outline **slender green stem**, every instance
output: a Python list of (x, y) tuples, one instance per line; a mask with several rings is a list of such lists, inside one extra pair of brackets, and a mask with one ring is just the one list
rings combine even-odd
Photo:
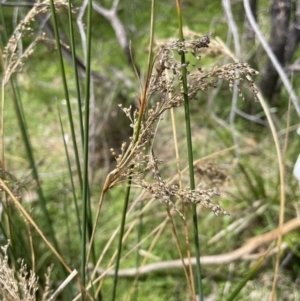
[[(194, 171), (193, 158), (193, 151), (191, 130), (190, 119), (189, 101), (188, 97), (187, 76), (187, 72), (186, 67), (182, 67), (182, 81), (185, 113), (186, 134), (187, 138), (188, 160), (189, 166), (190, 186), (192, 190), (195, 189)], [(203, 301), (202, 276), (201, 275), (200, 252), (199, 242), (198, 235), (198, 224), (196, 206), (195, 204), (192, 204), (193, 220), (194, 236), (194, 240), (196, 260), (197, 282), (199, 298), (200, 301)], [(184, 37), (182, 27), (183, 27), (182, 22), (181, 7), (180, 0), (176, 0), (177, 11), (178, 17), (179, 39), (184, 42)], [(181, 54), (181, 63), (185, 65), (185, 55), (183, 51)]]
[(27, 129), (27, 126), (24, 114), (23, 108), (18, 89), (18, 85), (14, 76), (12, 76), (11, 79), (12, 89), (14, 93), (14, 100), (15, 110), (19, 124), (26, 150), (30, 164), (30, 168), (32, 169), (33, 176), (36, 182), (38, 195), (39, 195), (40, 203), (47, 225), (50, 237), (57, 251), (59, 251), (58, 244), (54, 232), (51, 219), (46, 205), (46, 201), (40, 183), (38, 171), (36, 165), (32, 147)]
[[(122, 218), (120, 226), (120, 232), (118, 244), (118, 250), (116, 260), (115, 272), (114, 277), (114, 281), (112, 297), (112, 301), (114, 301), (116, 297), (116, 293), (118, 280), (118, 273), (121, 255), (122, 248), (122, 244), (125, 226), (126, 216), (129, 201), (130, 195), (132, 178), (131, 175), (130, 175), (128, 180), (124, 203), (122, 214)], [(144, 109), (140, 108), (140, 112), (137, 124), (137, 129), (136, 134), (134, 140), (136, 143), (138, 141), (141, 125), (143, 114), (142, 115), (143, 110)], [(130, 168), (130, 170), (134, 168), (133, 164)]]
[[(55, 36), (59, 62), (61, 71), (62, 80), (64, 91), (67, 106), (68, 118), (69, 120), (72, 139), (75, 156), (76, 163), (78, 176), (81, 189), (83, 185), (82, 180), (81, 168), (80, 163), (78, 149), (76, 140), (75, 129), (71, 107), (67, 82), (62, 52), (59, 33), (56, 12), (55, 7), (54, 0), (50, 0), (51, 11), (52, 15), (52, 19)], [(83, 280), (83, 285), (84, 283), (84, 278)]]
[(233, 301), (242, 289), (253, 276), (255, 273), (259, 268), (264, 261), (265, 257), (265, 256), (261, 258), (260, 258), (250, 270), (248, 273), (237, 286), (234, 290), (226, 299), (226, 301)]
[[(147, 71), (147, 75), (145, 85), (141, 95), (139, 113), (134, 140), (135, 144), (138, 141), (141, 127), (142, 120), (144, 116), (144, 112), (147, 104), (147, 89), (150, 81), (151, 75), (153, 56), (153, 48), (154, 26), (154, 8), (155, 0), (152, 0), (151, 11), (150, 37), (150, 43), (148, 60)], [(120, 234), (118, 244), (118, 249), (115, 269), (113, 291), (112, 296), (112, 300), (114, 301), (116, 297), (116, 293), (118, 278), (118, 274), (120, 259), (121, 258), (122, 244), (123, 237), (125, 225), (127, 209), (129, 201), (131, 186), (132, 178), (133, 177), (129, 176), (124, 203), (122, 214), (122, 218), (120, 228)], [(129, 168), (133, 169), (134, 167), (133, 165)]]
[(66, 100), (68, 116), (69, 121), (74, 151), (77, 168), (78, 175), (81, 189), (82, 189), (82, 179), (80, 163), (79, 156), (76, 139), (75, 130), (72, 113), (67, 82), (62, 52), (60, 44), (60, 38), (58, 28), (58, 24), (55, 9), (54, 0), (50, 1), (52, 15), (53, 27), (54, 29), (56, 42), (59, 61), (60, 66), (61, 70), (62, 81)]
[[(140, 242), (142, 238), (143, 228), (143, 214), (140, 214), (139, 216), (139, 220), (137, 230), (137, 234), (136, 243), (138, 246)], [(136, 252), (136, 261), (135, 265), (137, 269), (140, 265), (140, 246), (137, 247)], [(139, 290), (138, 281), (136, 281), (135, 289), (135, 293), (133, 299), (133, 301), (137, 301), (138, 300)], [(143, 202), (141, 202), (139, 207), (139, 211), (141, 212), (143, 207)]]
[(75, 186), (72, 173), (70, 157), (69, 156), (68, 150), (65, 138), (64, 130), (59, 109), (58, 108), (58, 113), (60, 124), (62, 134), (64, 145), (67, 161), (71, 184), (73, 196), (74, 203), (75, 205), (76, 215), (79, 233), (80, 235), (80, 237), (82, 237), (81, 228), (80, 216), (77, 199)]
[(126, 192), (125, 199), (122, 214), (122, 218), (120, 226), (120, 232), (118, 244), (118, 250), (116, 260), (115, 270), (114, 279), (113, 289), (112, 296), (112, 301), (116, 300), (116, 294), (118, 279), (118, 275), (120, 260), (122, 248), (122, 244), (124, 231), (125, 227), (126, 216), (129, 200), (130, 197), (131, 183), (132, 178), (130, 177), (129, 176), (128, 185)]
[(74, 69), (75, 79), (77, 98), (78, 112), (80, 129), (82, 146), (83, 147), (84, 136), (83, 119), (81, 107), (81, 96), (79, 82), (80, 84), (77, 66), (76, 55), (76, 50), (74, 36), (73, 24), (72, 11), (72, 5), (71, 1), (68, 1), (69, 4), (68, 7), (69, 24), (70, 30), (71, 43), (72, 59)]
[(91, 62), (91, 42), (92, 18), (91, 20), (92, 12), (92, 0), (88, 0), (87, 25), (87, 34), (86, 57), (86, 65), (85, 98), (85, 103), (84, 126), (85, 133), (84, 136), (84, 158), (83, 189), (83, 215), (82, 246), (82, 265), (81, 270), (82, 276), (82, 280), (83, 286), (85, 283), (85, 275), (86, 253), (86, 235), (88, 223), (87, 220), (88, 206), (89, 196), (88, 173), (88, 164), (89, 142), (89, 125), (90, 103), (90, 84)]
[(82, 265), (81, 269), (82, 273), (82, 282), (84, 286), (85, 280), (86, 242), (86, 238), (87, 226), (89, 221), (88, 210), (87, 210), (89, 198), (88, 177), (88, 150), (89, 128), (89, 108), (90, 86), (90, 61), (91, 25), (91, 21), (92, 1), (89, 1), (88, 6), (87, 40), (86, 84), (85, 107), (85, 132), (86, 136), (84, 138), (84, 169), (83, 178), (82, 176), (77, 145), (76, 139), (75, 130), (70, 102), (69, 95), (64, 66), (62, 53), (60, 45), (60, 40), (59, 35), (57, 18), (56, 17), (54, 1), (52, 0), (50, 2), (51, 6), (52, 16), (56, 41), (63, 83), (64, 90), (67, 106), (68, 116), (70, 124), (71, 133), (75, 155), (79, 181), (82, 193), (83, 202), (82, 239)]
[[(42, 188), (40, 183), (39, 176), (33, 153), (33, 151), (27, 129), (27, 126), (24, 113), (20, 95), (17, 82), (13, 74), (11, 78), (12, 89), (14, 93), (14, 98), (13, 96), (14, 101), (15, 109), (20, 128), (28, 157), (33, 175), (34, 180), (35, 179), (41, 207), (43, 214), (47, 224), (47, 229), (54, 246), (57, 252), (61, 254), (59, 247), (55, 234), (52, 223), (46, 204), (46, 202)], [(59, 267), (63, 276), (66, 276), (66, 272), (62, 264), (60, 264)], [(71, 294), (70, 289), (68, 286), (68, 294)]]
[[(86, 137), (89, 137), (88, 132), (84, 132), (83, 120), (83, 116), (81, 106), (81, 99), (80, 84), (78, 71), (77, 66), (76, 52), (76, 48), (74, 36), (73, 22), (72, 13), (72, 4), (70, 0), (69, 2), (68, 11), (71, 42), (72, 59), (74, 71), (77, 99), (78, 115), (79, 119), (79, 123), (81, 138), (83, 153), (84, 151), (85, 135), (86, 133)], [(91, 239), (92, 233), (92, 214), (90, 198), (90, 191), (89, 182), (86, 183), (87, 195), (86, 200), (87, 206), (87, 210), (84, 214), (87, 218), (87, 228), (89, 239)], [(90, 56), (86, 62), (88, 67), (86, 71), (89, 74), (86, 78), (87, 82), (90, 82)], [(93, 243), (91, 247), (92, 251), (92, 259), (96, 265), (96, 257), (94, 245)], [(83, 187), (81, 187), (81, 191), (83, 192)], [(89, 127), (85, 126), (88, 131)], [(89, 20), (91, 19), (89, 16)], [(88, 258), (85, 259), (88, 260)], [(90, 92), (90, 87), (89, 90)], [(85, 121), (86, 123), (86, 118)], [(87, 173), (88, 175), (88, 170)]]

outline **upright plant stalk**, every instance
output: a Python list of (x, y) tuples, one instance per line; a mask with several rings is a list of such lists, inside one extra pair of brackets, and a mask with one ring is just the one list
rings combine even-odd
[[(79, 78), (77, 66), (76, 56), (76, 52), (74, 34), (73, 26), (72, 9), (72, 5), (71, 1), (68, 1), (68, 16), (69, 20), (70, 38), (71, 43), (72, 61), (74, 70), (75, 80), (77, 99), (78, 111), (81, 140), (82, 150), (83, 148), (84, 135), (83, 124), (83, 120), (81, 106), (81, 96), (79, 82)], [(77, 221), (79, 229), (80, 239), (82, 236), (81, 225), (80, 220), (80, 216), (77, 199), (75, 187), (73, 177), (71, 170), (71, 164), (65, 139), (63, 139), (65, 148), (68, 166), (70, 177), (72, 189), (74, 205), (75, 205)], [(64, 138), (64, 131), (61, 118), (60, 111), (58, 111), (60, 122), (62, 133)], [(81, 189), (82, 192), (82, 186)]]
[(86, 235), (88, 223), (87, 219), (88, 207), (89, 196), (88, 169), (88, 163), (89, 141), (89, 123), (90, 101), (90, 83), (91, 61), (91, 28), (92, 24), (91, 20), (92, 10), (92, 0), (88, 0), (87, 25), (87, 34), (86, 57), (86, 65), (85, 98), (85, 103), (84, 126), (84, 162), (83, 185), (83, 192), (82, 196), (83, 204), (83, 217), (82, 221), (83, 225), (82, 236), (82, 264), (81, 268), (82, 280), (83, 285), (85, 285), (85, 275), (86, 253)]
[(226, 299), (226, 301), (233, 301), (242, 289), (253, 276), (255, 273), (259, 268), (264, 261), (266, 256), (268, 252), (263, 257), (259, 258), (257, 262), (255, 264), (250, 270), (247, 274), (238, 284), (234, 290)]
[[(54, 231), (52, 223), (46, 204), (46, 202), (42, 188), (40, 184), (38, 171), (36, 165), (30, 140), (29, 135), (27, 130), (27, 126), (24, 114), (23, 108), (18, 89), (18, 86), (14, 77), (12, 74), (11, 80), (12, 88), (14, 95), (13, 99), (18, 120), (23, 139), (30, 164), (32, 170), (33, 176), (36, 181), (37, 187), (37, 191), (39, 196), (41, 208), (45, 218), (47, 225), (50, 237), (56, 252), (61, 254), (57, 240)], [(63, 264), (58, 265), (63, 276), (65, 276), (66, 272)], [(67, 287), (68, 293), (70, 295), (70, 287)]]
[[(2, 83), (1, 100), (1, 113), (2, 111), (0, 122), (0, 128), (1, 150), (1, 169), (6, 170), (5, 156), (4, 127), (4, 109), (5, 99), (4, 95), (5, 95), (4, 91), (5, 91), (3, 84)], [(6, 29), (3, 12), (2, 9), (2, 5), (0, 8), (0, 23), (3, 24), (2, 27), (2, 31), (0, 36), (1, 40), (0, 39), (1, 47), (1, 66), (4, 70), (5, 66), (2, 51), (7, 43), (7, 36)], [(14, 231), (12, 231), (12, 226), (13, 226), (12, 222), (10, 206), (6, 206), (6, 213), (8, 217), (8, 229), (9, 235), (11, 242), (9, 246), (10, 253), (14, 253), (12, 251), (14, 239)], [(2, 225), (2, 223), (0, 220), (1, 227), (3, 230), (3, 234), (5, 238), (5, 240), (7, 240), (7, 236)], [(3, 179), (6, 180), (5, 173), (3, 173)], [(7, 203), (7, 199), (5, 195), (5, 203)]]
[(126, 192), (123, 209), (122, 214), (122, 218), (120, 228), (120, 232), (118, 244), (118, 250), (116, 260), (115, 270), (114, 277), (114, 281), (112, 295), (112, 301), (114, 301), (116, 297), (116, 292), (118, 280), (118, 273), (120, 260), (122, 248), (122, 241), (124, 233), (125, 224), (126, 216), (129, 200), (130, 195), (131, 185), (132, 178), (130, 176), (128, 180), (128, 185), (126, 191)]
[(72, 59), (74, 70), (76, 88), (77, 98), (78, 111), (80, 130), (82, 146), (83, 146), (84, 137), (83, 120), (82, 112), (81, 107), (81, 96), (79, 82), (79, 78), (77, 66), (76, 55), (76, 50), (74, 36), (73, 24), (72, 11), (72, 5), (71, 1), (69, 1), (68, 10), (69, 21), (70, 33), (71, 48), (72, 54)]
[[(132, 178), (133, 177), (129, 176), (127, 186), (124, 203), (120, 228), (120, 232), (118, 244), (118, 250), (116, 260), (115, 270), (114, 277), (114, 282), (112, 296), (112, 301), (114, 301), (116, 297), (116, 292), (118, 280), (118, 274), (119, 266), (121, 255), (122, 247), (122, 243), (124, 232), (126, 217), (130, 194), (131, 188)], [(141, 101), (138, 120), (137, 125), (137, 129), (136, 134), (134, 138), (134, 142), (137, 142), (139, 136), (144, 109), (146, 100), (144, 97)], [(129, 168), (133, 169), (133, 165)]]
[[(152, 62), (153, 58), (152, 53), (153, 44), (154, 28), (154, 24), (153, 20), (154, 14), (154, 6), (155, 0), (152, 0), (151, 9), (151, 13), (150, 36), (150, 43), (148, 60), (146, 81), (143, 89), (141, 95), (140, 101), (139, 114), (137, 123), (136, 134), (134, 138), (135, 143), (138, 141), (140, 132), (142, 119), (147, 105), (147, 92), (149, 83), (151, 78)], [(112, 301), (114, 301), (116, 297), (116, 293), (118, 278), (118, 274), (119, 266), (121, 255), (122, 247), (122, 243), (124, 232), (126, 217), (130, 194), (132, 178), (133, 177), (129, 176), (124, 203), (122, 214), (122, 218), (120, 228), (120, 234), (118, 244), (118, 250), (116, 260), (114, 279), (113, 291), (112, 296)], [(133, 169), (134, 165), (129, 168)]]
[(65, 71), (62, 52), (60, 45), (60, 40), (58, 28), (58, 24), (55, 9), (54, 0), (50, 1), (52, 17), (53, 22), (53, 26), (55, 34), (55, 38), (56, 42), (58, 55), (61, 72), (62, 80), (67, 107), (69, 123), (70, 123), (70, 127), (72, 139), (74, 150), (77, 169), (80, 185), (81, 188), (82, 186), (82, 181), (81, 170), (77, 145), (75, 132), (75, 128), (72, 114), (70, 101), (68, 88)]
[[(5, 162), (4, 133), (4, 87), (2, 83), (1, 84), (1, 89), (2, 87), (1, 96), (1, 106), (2, 114), (0, 120), (0, 132), (1, 138), (0, 136), (2, 146), (1, 149), (1, 158), (2, 162), (1, 166), (4, 170), (5, 168)], [(8, 38), (7, 37), (6, 27), (4, 17), (2, 5), (0, 5), (0, 22), (2, 25), (2, 29), (0, 35), (0, 39), (1, 47), (0, 52), (1, 50), (1, 68), (3, 69), (5, 68), (3, 54), (3, 50), (5, 46), (7, 43)]]
[[(79, 120), (79, 124), (81, 137), (81, 141), (83, 152), (84, 150), (84, 137), (83, 116), (81, 108), (81, 101), (80, 84), (77, 66), (76, 53), (76, 48), (75, 44), (73, 24), (72, 11), (72, 5), (71, 1), (69, 1), (68, 10), (69, 21), (70, 35), (71, 44), (72, 58), (73, 66), (74, 70), (75, 80), (77, 99), (78, 114)], [(92, 233), (92, 218), (90, 198), (90, 193), (89, 184), (88, 186), (88, 194), (87, 198), (88, 208), (87, 214), (88, 222), (87, 228), (88, 226), (88, 231), (89, 239), (91, 239)], [(96, 258), (94, 244), (92, 244), (92, 257), (95, 265), (96, 261)], [(81, 186), (81, 191), (83, 191), (83, 189)], [(77, 206), (76, 202), (74, 206)]]
[(78, 227), (78, 231), (80, 235), (80, 237), (82, 236), (81, 231), (81, 227), (79, 210), (76, 193), (75, 186), (72, 173), (71, 166), (71, 161), (69, 156), (67, 144), (65, 138), (64, 130), (61, 117), (60, 111), (58, 109), (58, 113), (60, 124), (62, 134), (64, 145), (66, 156), (68, 167), (70, 178), (73, 196), (74, 203), (75, 205), (76, 215)]
[[(187, 73), (186, 67), (182, 67), (182, 81), (185, 113), (185, 119), (187, 140), (188, 158), (189, 167), (190, 185), (191, 190), (195, 189), (194, 171), (193, 158), (193, 152), (192, 141), (190, 120), (189, 105), (188, 93), (187, 80)], [(199, 298), (200, 301), (203, 301), (202, 278), (201, 274), (200, 253), (198, 234), (198, 228), (197, 217), (196, 204), (192, 203), (193, 220), (194, 236), (194, 240), (196, 260), (197, 282)], [(181, 7), (180, 0), (176, 0), (178, 18), (179, 40), (184, 41), (182, 26), (182, 22)], [(185, 62), (185, 55), (183, 51), (181, 54), (181, 62), (184, 66)]]
[[(33, 177), (36, 182), (37, 187), (37, 191), (41, 207), (47, 226), (48, 233), (55, 249), (55, 251), (58, 255), (60, 253), (59, 246), (55, 234), (52, 223), (46, 204), (46, 200), (40, 182), (38, 171), (35, 160), (28, 130), (24, 112), (16, 76), (15, 78), (13, 73), (10, 78), (10, 82), (12, 89), (14, 106), (23, 140), (28, 158)], [(3, 31), (2, 40), (3, 44), (7, 44), (7, 37), (4, 22), (3, 14), (1, 8), (1, 18), (4, 30)], [(63, 276), (65, 276), (66, 272), (64, 264), (61, 261), (59, 267)], [(3, 100), (4, 103), (4, 86), (2, 86)], [(71, 294), (69, 286), (68, 289), (68, 294)], [(4, 143), (3, 146), (4, 149)]]
[[(85, 283), (85, 253), (86, 239), (87, 217), (86, 215), (87, 211), (88, 190), (87, 185), (88, 187), (87, 165), (86, 161), (87, 155), (86, 149), (88, 149), (88, 126), (85, 128), (87, 136), (84, 141), (87, 145), (84, 146), (84, 181), (82, 177), (78, 151), (75, 133), (75, 130), (71, 108), (67, 83), (64, 65), (63, 60), (62, 51), (60, 45), (60, 40), (59, 36), (58, 25), (55, 9), (54, 0), (50, 1), (52, 16), (53, 24), (58, 54), (61, 71), (62, 78), (64, 91), (67, 105), (68, 116), (69, 120), (72, 139), (74, 149), (78, 175), (80, 186), (82, 190), (83, 203), (82, 238), (82, 276), (82, 280), (83, 286)], [(86, 117), (89, 113), (89, 86), (90, 76), (89, 78), (90, 71), (89, 64), (86, 65), (87, 70), (86, 79), (88, 84), (86, 86), (86, 104), (85, 109)], [(89, 1), (89, 13), (88, 18), (90, 17), (91, 11), (91, 1)], [(90, 30), (90, 23), (88, 23), (88, 33)], [(87, 121), (87, 125), (89, 123), (89, 119), (87, 116)], [(89, 55), (89, 59), (87, 59), (88, 63), (90, 60), (90, 53)], [(87, 46), (88, 50), (90, 48), (88, 44)]]
[[(139, 244), (140, 240), (141, 241), (143, 230), (143, 214), (140, 214), (139, 217), (139, 222), (138, 222), (136, 243)], [(138, 246), (136, 250), (136, 260), (135, 264), (137, 270), (140, 265), (140, 246)], [(138, 281), (134, 281), (135, 285), (135, 292), (133, 297), (133, 301), (137, 301), (138, 299), (139, 290)], [(143, 202), (141, 202), (139, 208), (140, 211), (142, 211), (143, 206)]]
[(51, 239), (56, 250), (59, 251), (58, 244), (54, 232), (51, 219), (50, 218), (49, 213), (47, 209), (46, 202), (41, 185), (40, 184), (39, 176), (34, 157), (32, 148), (27, 129), (27, 126), (25, 118), (22, 104), (18, 90), (18, 86), (15, 78), (12, 74), (11, 81), (12, 89), (14, 94), (13, 98), (14, 100), (14, 104), (17, 117), (25, 146), (33, 176), (36, 182), (37, 186), (37, 190), (39, 197), (41, 206), (48, 228)]

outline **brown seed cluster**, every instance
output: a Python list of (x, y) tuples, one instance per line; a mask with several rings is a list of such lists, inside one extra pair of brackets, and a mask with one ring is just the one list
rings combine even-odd
[(187, 203), (191, 203), (200, 204), (204, 207), (213, 211), (216, 215), (221, 214), (226, 214), (228, 213), (209, 199), (214, 195), (218, 195), (215, 190), (209, 189), (202, 189), (200, 184), (194, 191), (188, 188), (184, 189), (179, 189), (178, 185), (171, 185), (166, 182), (162, 178), (158, 169), (158, 160), (152, 156), (150, 161), (148, 163), (147, 170), (151, 169), (155, 182), (150, 184), (141, 178), (137, 177), (133, 177), (133, 181), (142, 187), (148, 192), (155, 198), (168, 205), (174, 208), (174, 210), (178, 212), (183, 219), (184, 217), (172, 201), (172, 197), (178, 198)]
[[(133, 137), (136, 137), (138, 115), (137, 111), (132, 112), (131, 107), (127, 108), (120, 107), (131, 121), (131, 125), (133, 132), (129, 145), (122, 144), (121, 152), (118, 156), (113, 149), (111, 151), (117, 162), (116, 169), (109, 174), (104, 189), (108, 189), (112, 187), (119, 181), (127, 177), (131, 177), (132, 181), (147, 191), (155, 198), (166, 204), (172, 206), (182, 217), (182, 215), (176, 207), (172, 199), (178, 198), (187, 203), (195, 203), (200, 204), (206, 208), (211, 210), (216, 214), (228, 214), (221, 207), (212, 202), (211, 197), (217, 194), (216, 191), (198, 186), (194, 191), (188, 188), (180, 189), (174, 185), (170, 185), (162, 179), (158, 167), (161, 162), (154, 156), (152, 148), (155, 130), (155, 126), (165, 111), (174, 108), (181, 106), (184, 101), (182, 87), (182, 69), (185, 69), (187, 76), (187, 83), (189, 100), (196, 98), (198, 92), (211, 88), (216, 87), (217, 79), (221, 78), (229, 82), (229, 87), (231, 90), (236, 80), (240, 81), (247, 80), (255, 96), (258, 91), (255, 90), (251, 76), (259, 73), (253, 69), (246, 63), (238, 62), (227, 64), (222, 67), (215, 67), (208, 72), (204, 72), (201, 67), (195, 66), (189, 62), (181, 63), (180, 58), (181, 54), (190, 54), (199, 61), (201, 60), (200, 52), (204, 48), (209, 47), (210, 39), (210, 35), (208, 34), (201, 38), (189, 41), (183, 41), (175, 40), (161, 48), (156, 58), (156, 62), (154, 66), (147, 91), (147, 102), (150, 103), (153, 95), (158, 95), (159, 101), (147, 108), (140, 126), (139, 138), (135, 143)], [(224, 180), (211, 165), (208, 177), (213, 181), (218, 181)], [(154, 182), (147, 182), (144, 177), (148, 172), (152, 172)], [(147, 146), (150, 151), (146, 152)], [(203, 172), (204, 168), (198, 171)]]
[(250, 87), (254, 94), (255, 99), (258, 92), (253, 83), (251, 76), (257, 75), (260, 73), (253, 69), (246, 63), (237, 61), (220, 67), (215, 66), (212, 70), (205, 72), (202, 67), (191, 63), (187, 60), (184, 64), (179, 60), (182, 53), (187, 55), (190, 54), (199, 61), (202, 59), (200, 53), (203, 48), (208, 48), (210, 41), (210, 33), (201, 38), (189, 41), (183, 41), (175, 40), (161, 49), (157, 57), (149, 91), (150, 95), (158, 91), (166, 97), (165, 93), (172, 93), (173, 97), (169, 101), (173, 107), (180, 106), (183, 101), (182, 82), (182, 69), (185, 68), (188, 76), (188, 96), (190, 100), (196, 98), (198, 92), (206, 90), (216, 87), (218, 78), (228, 81), (231, 92), (235, 82), (236, 83), (239, 91), (239, 95), (243, 97), (240, 89), (238, 83), (245, 80), (249, 82)]
[[(259, 72), (253, 69), (249, 66), (249, 64), (238, 61), (237, 62), (229, 64), (227, 64), (221, 67), (217, 67), (213, 68), (213, 70), (206, 75), (209, 77), (216, 77), (220, 79), (223, 79), (229, 82), (229, 87), (230, 91), (232, 91), (234, 84), (235, 81), (241, 81), (245, 80), (248, 81), (250, 87), (254, 95), (256, 101), (257, 98), (256, 95), (258, 91), (255, 87), (253, 81), (251, 77), (259, 74)], [(239, 95), (244, 100), (243, 96), (238, 84), (237, 84)]]

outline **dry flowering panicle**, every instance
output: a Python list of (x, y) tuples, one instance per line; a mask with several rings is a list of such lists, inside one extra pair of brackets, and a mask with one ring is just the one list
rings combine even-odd
[[(45, 15), (51, 11), (50, 4), (50, 0), (45, 1), (41, 2), (40, 1), (36, 2), (23, 20), (21, 20), (8, 42), (4, 50), (5, 67), (5, 71), (3, 77), (3, 85), (7, 84), (9, 79), (12, 74), (20, 71), (23, 65), (23, 61), (29, 57), (33, 52), (37, 42), (42, 41), (55, 45), (55, 41), (49, 40), (43, 32), (40, 36), (35, 37), (30, 45), (25, 49), (23, 49), (22, 39), (25, 37), (31, 37), (33, 34), (32, 24), (35, 20), (36, 16), (41, 15)], [(68, 9), (68, 2), (61, 0), (54, 0), (54, 4), (57, 11), (62, 8)], [(68, 46), (62, 45), (66, 47)]]
[(38, 279), (32, 271), (28, 272), (26, 265), (22, 260), (20, 263), (20, 269), (16, 272), (11, 268), (9, 267), (8, 262), (7, 250), (10, 243), (1, 248), (4, 254), (4, 256), (0, 260), (0, 295), (3, 301), (12, 301), (10, 300), (19, 301), (32, 301), (36, 300), (36, 292), (38, 289)]
[[(191, 54), (197, 61), (201, 60), (200, 52), (204, 48), (209, 47), (210, 39), (210, 35), (208, 34), (201, 38), (189, 41), (183, 41), (175, 40), (161, 48), (156, 58), (147, 92), (147, 101), (149, 102), (154, 93), (159, 96), (159, 101), (146, 110), (142, 121), (138, 139), (135, 143), (133, 137), (136, 137), (138, 115), (137, 111), (132, 112), (131, 107), (127, 108), (120, 107), (131, 121), (131, 126), (133, 129), (133, 133), (130, 144), (123, 143), (121, 149), (121, 154), (117, 155), (114, 149), (110, 149), (117, 163), (116, 169), (108, 175), (104, 188), (106, 190), (114, 186), (120, 180), (130, 177), (132, 181), (147, 190), (152, 196), (169, 205), (179, 212), (172, 200), (173, 197), (181, 199), (186, 202), (198, 203), (211, 210), (216, 214), (228, 214), (222, 208), (211, 201), (211, 196), (218, 193), (209, 189), (204, 189), (200, 186), (193, 190), (188, 188), (184, 189), (180, 189), (176, 186), (167, 184), (160, 175), (158, 167), (161, 162), (154, 156), (152, 147), (154, 136), (156, 122), (161, 118), (162, 113), (169, 109), (181, 106), (184, 102), (182, 86), (182, 69), (186, 68), (187, 78), (188, 94), (189, 100), (196, 98), (198, 92), (209, 89), (216, 86), (216, 80), (220, 78), (229, 81), (229, 87), (231, 90), (236, 80), (240, 81), (247, 80), (256, 98), (256, 92), (251, 76), (259, 73), (251, 68), (248, 64), (240, 62), (235, 62), (231, 64), (227, 64), (222, 67), (216, 67), (207, 72), (188, 61), (184, 65), (180, 61), (180, 54)], [(150, 183), (146, 181), (144, 175), (149, 171), (152, 173), (154, 182)], [(150, 146), (150, 155), (146, 151), (147, 146)]]

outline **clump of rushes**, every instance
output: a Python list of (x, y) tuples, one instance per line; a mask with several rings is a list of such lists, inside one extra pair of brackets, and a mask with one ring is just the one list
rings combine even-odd
[[(117, 166), (108, 176), (104, 187), (104, 191), (112, 187), (118, 182), (126, 178), (130, 177), (135, 184), (145, 189), (154, 197), (164, 203), (171, 206), (183, 217), (171, 199), (173, 196), (179, 198), (185, 202), (200, 204), (206, 208), (212, 210), (216, 215), (221, 214), (227, 214), (227, 212), (218, 205), (211, 201), (211, 196), (218, 194), (214, 190), (208, 189), (204, 189), (200, 186), (193, 190), (188, 188), (180, 189), (175, 185), (169, 185), (162, 178), (159, 171), (159, 166), (161, 162), (154, 154), (152, 146), (155, 132), (155, 126), (164, 112), (169, 109), (179, 107), (184, 103), (182, 85), (182, 68), (187, 68), (188, 79), (188, 94), (189, 100), (195, 99), (198, 92), (216, 87), (217, 79), (223, 79), (229, 82), (229, 88), (232, 89), (236, 80), (240, 81), (247, 80), (256, 98), (257, 91), (254, 86), (251, 76), (259, 74), (256, 70), (252, 69), (248, 64), (239, 61), (219, 67), (215, 67), (210, 71), (206, 72), (200, 67), (194, 64), (187, 62), (183, 65), (176, 57), (183, 53), (187, 54), (189, 53), (196, 58), (196, 60), (201, 61), (200, 51), (204, 48), (208, 48), (210, 41), (210, 34), (207, 34), (201, 38), (188, 41), (183, 41), (175, 40), (168, 44), (163, 46), (156, 57), (147, 94), (148, 104), (150, 99), (154, 94), (159, 95), (159, 100), (151, 107), (147, 108), (142, 121), (138, 140), (135, 143), (132, 137), (129, 145), (122, 143), (121, 152), (118, 156), (113, 148), (111, 151), (117, 162)], [(137, 130), (138, 111), (132, 111), (132, 107), (124, 108), (120, 105), (126, 116), (130, 119), (134, 138)], [(150, 183), (146, 181), (144, 175), (148, 172), (152, 172), (154, 181)], [(240, 96), (242, 96), (240, 89), (239, 91)]]

